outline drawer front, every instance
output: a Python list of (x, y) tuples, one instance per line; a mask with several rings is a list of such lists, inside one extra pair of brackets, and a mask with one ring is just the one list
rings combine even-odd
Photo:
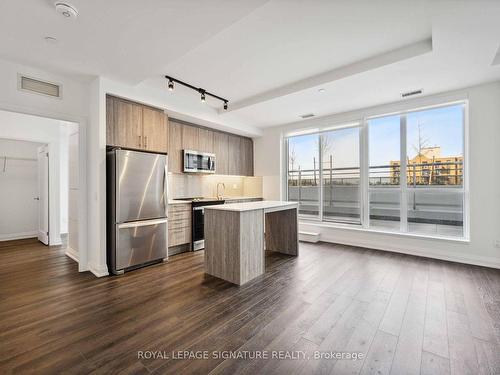
[(169, 216), (168, 217), (170, 221), (179, 220), (191, 220), (191, 211), (176, 211), (172, 212), (169, 212)]
[(190, 243), (191, 241), (191, 228), (189, 227), (183, 227), (185, 228), (180, 228), (176, 229), (172, 228), (169, 228), (168, 234), (169, 238), (169, 246), (176, 246), (182, 244)]
[(167, 220), (162, 219), (137, 222), (117, 224), (116, 233), (116, 256), (115, 265), (118, 270), (137, 265), (150, 261), (167, 258)]
[(191, 211), (191, 204), (170, 204), (168, 207), (168, 211), (172, 213), (182, 211)]
[(177, 220), (169, 220), (169, 230), (171, 229), (190, 228), (192, 223), (191, 224), (191, 220), (187, 219), (179, 219)]

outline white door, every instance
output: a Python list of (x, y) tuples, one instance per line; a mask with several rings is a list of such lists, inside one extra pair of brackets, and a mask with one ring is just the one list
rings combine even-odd
[(38, 240), (46, 245), (49, 245), (49, 169), (48, 146), (45, 145), (38, 148), (38, 188), (39, 196), (37, 197), (39, 205), (38, 210), (39, 219), (38, 234)]

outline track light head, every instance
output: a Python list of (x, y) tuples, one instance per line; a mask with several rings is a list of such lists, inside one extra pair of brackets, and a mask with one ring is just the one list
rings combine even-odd
[(205, 102), (206, 100), (205, 94), (205, 90), (201, 89), (199, 91), (201, 95), (201, 102)]
[(168, 83), (168, 87), (169, 91), (173, 91), (174, 89), (174, 83), (172, 79), (169, 79)]
[(224, 110), (227, 110), (228, 108), (228, 102), (226, 101), (224, 101), (224, 107), (223, 105)]

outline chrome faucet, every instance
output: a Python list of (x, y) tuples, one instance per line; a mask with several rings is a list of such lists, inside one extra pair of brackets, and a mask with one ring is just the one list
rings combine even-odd
[[(225, 188), (225, 184), (221, 182), (220, 181), (217, 185), (217, 200), (222, 200), (224, 196)], [(219, 186), (222, 186), (222, 194), (219, 194)]]

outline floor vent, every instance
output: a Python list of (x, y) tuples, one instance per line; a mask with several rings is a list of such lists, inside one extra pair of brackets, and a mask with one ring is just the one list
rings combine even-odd
[(56, 98), (61, 98), (61, 87), (60, 85), (32, 78), (23, 75), (19, 75), (19, 90), (26, 91), (44, 95)]

